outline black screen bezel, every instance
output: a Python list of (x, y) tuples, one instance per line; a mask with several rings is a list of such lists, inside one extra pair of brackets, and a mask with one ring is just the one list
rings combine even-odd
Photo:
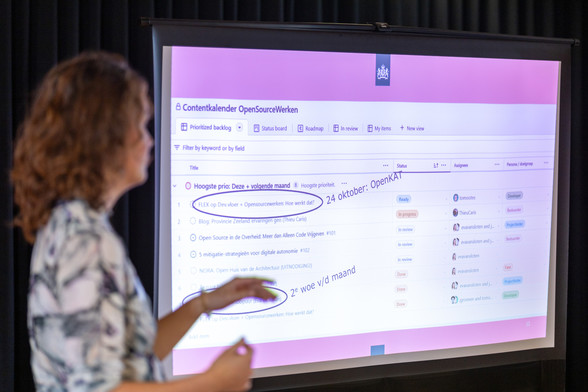
[(154, 89), (155, 113), (155, 262), (154, 303), (157, 307), (159, 259), (159, 171), (160, 167), (159, 156), (161, 93), (162, 47), (167, 46), (191, 46), (373, 53), (391, 53), (398, 54), (551, 60), (561, 61), (561, 66), (558, 152), (557, 230), (554, 347), (478, 356), (394, 364), (260, 378), (255, 379), (254, 390), (271, 390), (346, 382), (395, 376), (406, 376), (537, 361), (565, 360), (566, 334), (570, 175), (572, 47), (577, 44), (575, 40), (462, 32), (389, 26), (385, 24), (298, 24), (201, 21), (158, 19), (144, 19), (143, 24), (153, 27)]

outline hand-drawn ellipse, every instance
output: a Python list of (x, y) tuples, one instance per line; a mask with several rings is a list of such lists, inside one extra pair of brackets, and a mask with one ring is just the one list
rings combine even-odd
[(320, 196), (307, 192), (292, 190), (270, 189), (262, 190), (241, 190), (221, 192), (203, 196), (193, 201), (192, 206), (198, 211), (210, 215), (227, 218), (242, 219), (264, 219), (288, 217), (305, 214), (318, 209), (323, 205), (323, 200)]
[[(274, 301), (265, 301), (255, 298), (244, 298), (223, 309), (212, 311), (211, 314), (228, 316), (233, 315), (239, 315), (255, 313), (266, 311), (277, 307), (285, 303), (288, 298), (288, 294), (283, 290), (276, 287), (263, 286), (267, 289), (272, 290), (277, 297)], [(198, 291), (187, 296), (182, 301), (183, 305), (195, 297), (199, 296), (202, 291)], [(215, 289), (207, 289), (206, 292), (210, 292)]]

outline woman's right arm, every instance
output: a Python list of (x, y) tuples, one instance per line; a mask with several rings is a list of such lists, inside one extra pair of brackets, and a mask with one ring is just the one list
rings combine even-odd
[(235, 278), (211, 292), (202, 291), (201, 295), (188, 302), (159, 320), (158, 325), (158, 329), (154, 345), (154, 353), (161, 359), (165, 358), (172, 350), (173, 348), (202, 314), (223, 308), (243, 298), (250, 297), (266, 301), (275, 300), (276, 295), (266, 288), (264, 284), (271, 283), (271, 279), (249, 278)]
[(250, 384), (252, 349), (242, 340), (221, 354), (206, 372), (179, 380), (161, 383), (125, 382), (121, 383), (113, 392), (209, 392), (232, 391), (245, 391), (251, 388), (251, 382)]

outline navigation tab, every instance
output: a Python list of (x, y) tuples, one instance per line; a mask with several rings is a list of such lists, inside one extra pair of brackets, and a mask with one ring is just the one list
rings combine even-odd
[(295, 132), (293, 133), (297, 134), (314, 135), (312, 134), (321, 135), (326, 135), (334, 133), (330, 131), (327, 125), (319, 123), (298, 123), (294, 125)]
[(292, 135), (292, 129), (291, 125), (284, 124), (278, 123), (254, 123), (249, 130), (249, 135), (258, 135), (269, 136), (273, 135), (280, 136)]
[(248, 124), (247, 120), (226, 119), (206, 119), (184, 118), (178, 118), (176, 121), (176, 125), (173, 133), (178, 136), (184, 138), (212, 138), (227, 137), (231, 138), (235, 135), (242, 135), (248, 128)]
[(367, 124), (366, 128), (366, 132), (369, 134), (390, 134), (398, 133), (398, 126), (395, 126), (391, 124), (387, 124), (378, 122), (374, 122), (374, 123)]
[(334, 123), (330, 125), (330, 130), (332, 133), (345, 134), (349, 135), (350, 134), (363, 134), (361, 124), (341, 123)]

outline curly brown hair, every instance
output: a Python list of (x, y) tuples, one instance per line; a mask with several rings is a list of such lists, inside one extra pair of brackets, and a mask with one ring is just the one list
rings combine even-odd
[(125, 142), (125, 135), (133, 122), (139, 121), (145, 110), (144, 97), (148, 87), (146, 81), (130, 67), (123, 57), (105, 52), (88, 52), (59, 64), (49, 71), (37, 90), (30, 109), (20, 128), (14, 151), (14, 164), (11, 176), (14, 187), (14, 198), (19, 210), (14, 225), (21, 226), (26, 240), (33, 242), (38, 229), (46, 224), (53, 208), (60, 201), (79, 198), (87, 201), (92, 208), (99, 209), (104, 208), (106, 187), (105, 180), (105, 168), (116, 169), (122, 165), (122, 152)]

